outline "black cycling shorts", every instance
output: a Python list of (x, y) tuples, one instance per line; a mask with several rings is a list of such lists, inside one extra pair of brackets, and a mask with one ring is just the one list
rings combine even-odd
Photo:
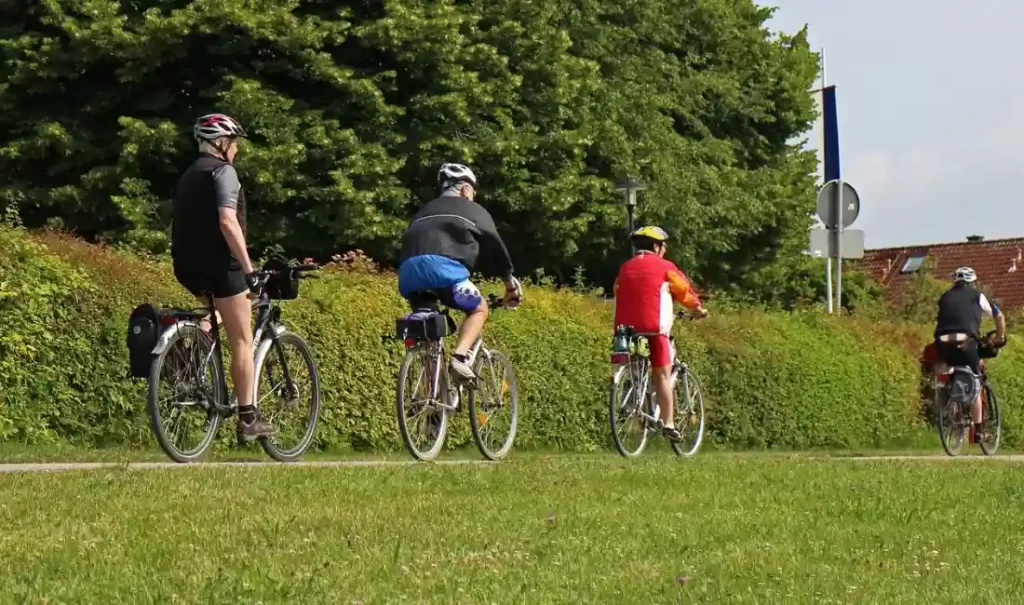
[(973, 340), (968, 340), (960, 342), (946, 342), (936, 339), (935, 342), (937, 356), (945, 363), (954, 367), (959, 367), (964, 366), (968, 367), (976, 374), (980, 374), (980, 357), (977, 342)]
[(241, 269), (221, 271), (198, 270), (174, 265), (174, 274), (179, 283), (194, 296), (200, 298), (210, 295), (217, 299), (224, 298), (229, 298), (248, 291), (245, 275)]

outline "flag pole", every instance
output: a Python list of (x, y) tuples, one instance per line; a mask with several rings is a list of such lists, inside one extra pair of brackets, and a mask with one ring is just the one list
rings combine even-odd
[[(834, 312), (832, 273), (832, 259), (830, 254), (826, 254), (826, 281), (827, 303), (827, 310), (830, 315)], [(826, 75), (825, 50), (822, 46), (820, 57), (820, 69), (821, 85), (820, 89), (823, 97), (827, 81)], [(822, 137), (818, 144), (824, 145), (824, 133), (822, 133)], [(822, 174), (824, 174), (824, 167), (822, 167)], [(830, 228), (827, 224), (825, 228)]]

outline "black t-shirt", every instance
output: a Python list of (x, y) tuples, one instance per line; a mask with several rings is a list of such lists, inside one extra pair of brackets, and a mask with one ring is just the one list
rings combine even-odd
[(235, 208), (243, 234), (247, 233), (245, 198), (235, 169), (230, 163), (208, 154), (201, 154), (180, 178), (177, 184), (173, 208), (171, 251), (175, 266), (198, 270), (238, 270), (242, 266), (232, 255), (220, 228), (219, 207)]
[(963, 333), (980, 336), (982, 318), (983, 314), (992, 314), (992, 308), (981, 292), (967, 284), (957, 284), (941, 296), (938, 302), (938, 311), (935, 334), (936, 337), (948, 334)]

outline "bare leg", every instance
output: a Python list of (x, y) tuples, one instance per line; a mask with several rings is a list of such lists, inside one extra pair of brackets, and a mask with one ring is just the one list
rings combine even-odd
[(674, 427), (674, 395), (672, 387), (671, 377), (672, 365), (659, 368), (652, 368), (652, 380), (658, 398), (660, 418), (666, 427)]
[(483, 327), (489, 314), (489, 310), (486, 301), (481, 301), (478, 307), (467, 315), (460, 328), (458, 341), (454, 353), (461, 355), (466, 355), (482, 332)]
[(254, 371), (252, 351), (251, 305), (246, 292), (232, 297), (216, 299), (215, 304), (220, 318), (222, 319), (231, 353), (231, 375), (239, 407), (252, 406)]

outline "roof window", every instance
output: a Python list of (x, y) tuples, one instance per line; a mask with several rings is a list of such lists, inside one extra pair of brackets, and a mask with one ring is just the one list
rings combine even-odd
[(907, 274), (916, 272), (923, 264), (927, 257), (925, 254), (920, 256), (911, 256), (906, 260), (901, 269), (901, 273)]

